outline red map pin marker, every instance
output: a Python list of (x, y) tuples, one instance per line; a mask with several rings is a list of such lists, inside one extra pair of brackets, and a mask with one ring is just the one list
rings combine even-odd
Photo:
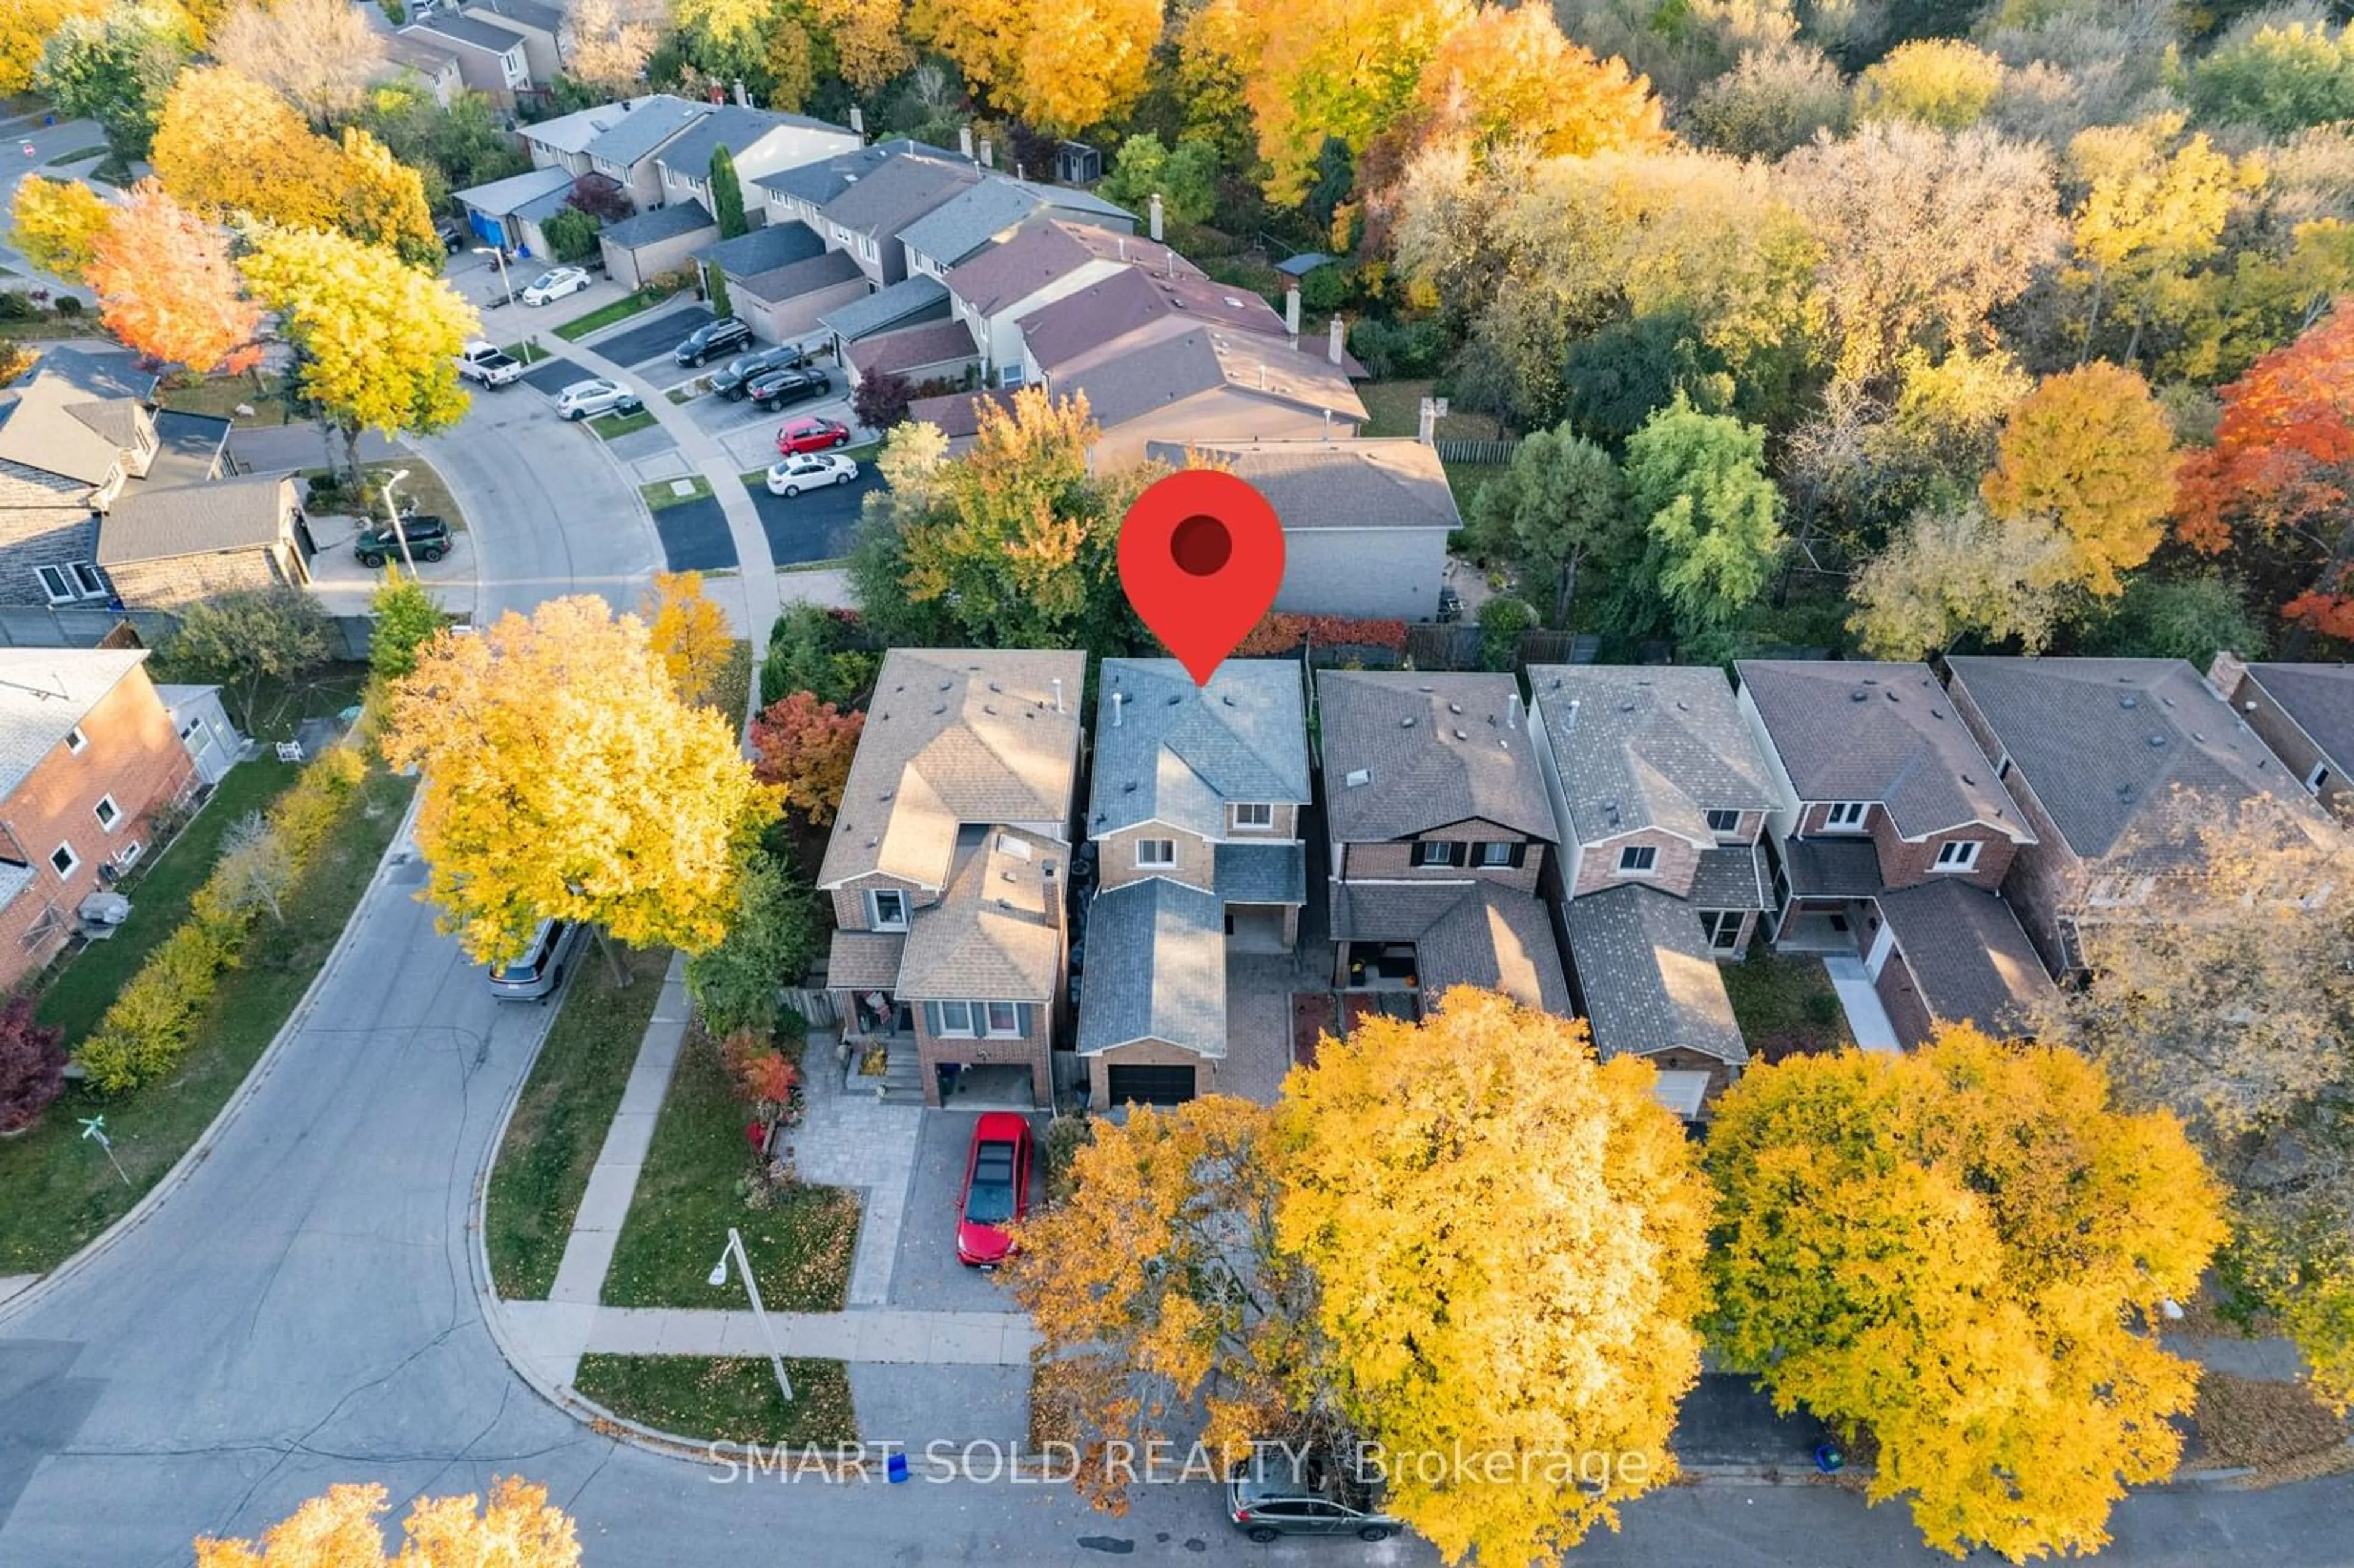
[(1271, 605), (1282, 578), (1286, 551), (1280, 524), (1269, 502), (1247, 482), (1220, 470), (1186, 470), (1171, 474), (1150, 486), (1128, 510), (1119, 541), (1119, 567), (1125, 593), (1141, 619), (1199, 684), (1204, 684), (1242, 638), (1257, 625)]

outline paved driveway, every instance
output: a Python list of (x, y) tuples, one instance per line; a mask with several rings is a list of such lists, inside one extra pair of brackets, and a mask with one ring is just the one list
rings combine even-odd
[(710, 571), (737, 567), (740, 561), (720, 503), (715, 498), (707, 496), (659, 509), (652, 514), (656, 532), (662, 541), (669, 571)]
[[(523, 385), (553, 397), (573, 383), (593, 378), (588, 371), (577, 363), (558, 356), (538, 362), (519, 379)], [(510, 387), (486, 395), (494, 397), (514, 389)]]
[(704, 305), (689, 304), (672, 308), (588, 340), (586, 344), (611, 362), (634, 368), (658, 362), (654, 367), (673, 373), (668, 375), (649, 374), (649, 378), (666, 386), (690, 374), (670, 358), (673, 348), (689, 333), (716, 318), (713, 312)]
[(762, 478), (746, 482), (778, 567), (847, 556), (861, 516), (864, 496), (885, 487), (881, 475), (869, 464), (862, 463), (859, 476), (850, 483), (832, 485), (790, 498), (770, 494)]
[[(927, 1110), (923, 1117), (913, 1179), (892, 1278), (891, 1306), (949, 1310), (1002, 1311), (1014, 1309), (993, 1272), (966, 1267), (956, 1259), (954, 1239), (967, 1154), (979, 1113), (950, 1110)], [(1029, 1118), (1041, 1148), (1049, 1118), (1037, 1114)], [(1034, 1171), (1034, 1182), (1043, 1181), (1043, 1170)]]

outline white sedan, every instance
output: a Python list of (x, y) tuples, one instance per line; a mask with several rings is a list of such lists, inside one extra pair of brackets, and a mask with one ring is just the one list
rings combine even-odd
[(588, 288), (592, 281), (588, 271), (578, 267), (565, 266), (554, 269), (540, 275), (521, 291), (521, 299), (527, 305), (544, 305), (556, 300)]
[(565, 387), (556, 399), (556, 411), (566, 419), (578, 420), (608, 413), (632, 413), (642, 406), (638, 395), (612, 381), (599, 378), (573, 383)]
[(766, 484), (771, 493), (786, 497), (794, 497), (805, 490), (850, 483), (860, 472), (855, 460), (831, 453), (805, 453), (789, 457), (769, 467)]

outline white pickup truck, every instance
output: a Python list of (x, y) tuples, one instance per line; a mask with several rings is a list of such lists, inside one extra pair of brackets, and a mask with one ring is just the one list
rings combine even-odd
[(457, 358), (458, 374), (463, 378), (477, 382), (487, 388), (495, 388), (515, 382), (524, 373), (524, 366), (511, 355), (488, 342), (471, 342)]

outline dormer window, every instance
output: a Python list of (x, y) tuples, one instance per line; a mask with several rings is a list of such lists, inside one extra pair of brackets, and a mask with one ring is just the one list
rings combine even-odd
[(1619, 854), (1617, 870), (1619, 874), (1625, 876), (1650, 876), (1656, 874), (1658, 848), (1650, 845), (1628, 845), (1622, 847)]
[(1272, 829), (1272, 804), (1265, 802), (1235, 803), (1232, 808), (1234, 828), (1237, 831), (1267, 832)]
[(1463, 865), (1466, 844), (1458, 841), (1422, 840), (1414, 842), (1411, 864), (1419, 868), (1453, 867)]
[(1825, 831), (1859, 832), (1864, 831), (1864, 823), (1869, 803), (1861, 801), (1831, 802), (1826, 809), (1823, 824)]
[(1711, 810), (1706, 812), (1707, 826), (1712, 833), (1719, 837), (1734, 835), (1739, 831), (1741, 812), (1730, 810)]
[(1956, 873), (1972, 871), (1976, 866), (1981, 846), (1981, 841), (1950, 841), (1940, 844), (1933, 869), (1939, 872)]
[(894, 888), (875, 888), (867, 891), (866, 895), (870, 926), (873, 930), (903, 932), (908, 929), (908, 907), (906, 892)]

